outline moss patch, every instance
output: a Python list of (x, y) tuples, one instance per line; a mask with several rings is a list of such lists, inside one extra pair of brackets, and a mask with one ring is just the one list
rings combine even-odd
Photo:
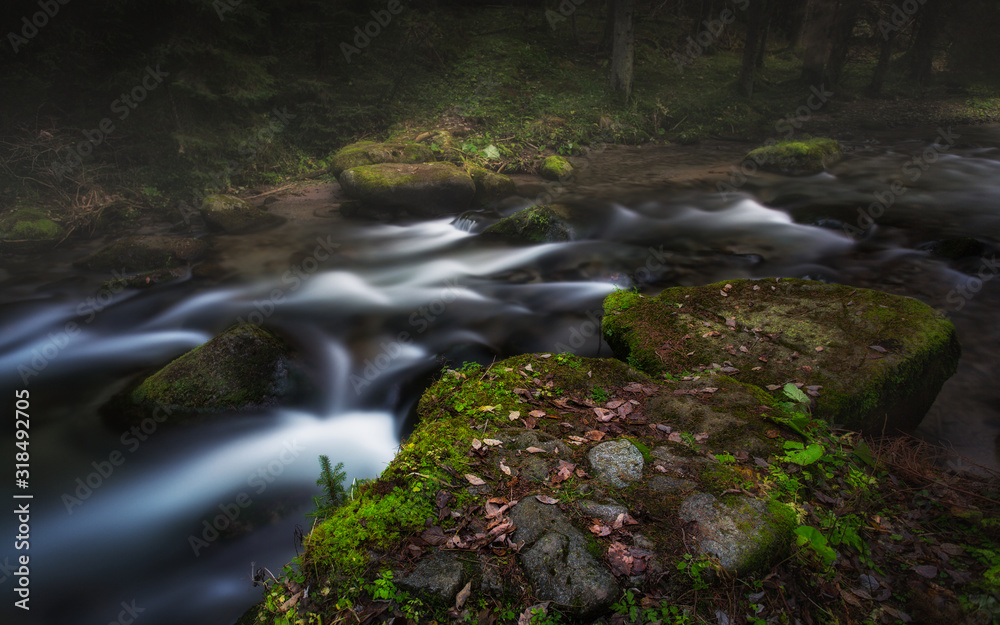
[(573, 239), (573, 231), (567, 220), (569, 212), (565, 206), (559, 205), (541, 205), (526, 208), (491, 225), (482, 232), (482, 236), (491, 237), (499, 237), (523, 242), (536, 243), (562, 241), (568, 241)]
[(616, 356), (653, 375), (707, 368), (761, 388), (793, 382), (819, 387), (815, 414), (855, 429), (880, 431), (885, 420), (890, 428), (910, 429), (918, 425), (945, 380), (955, 372), (960, 351), (954, 327), (944, 316), (917, 300), (864, 289), (799, 280), (737, 280), (698, 287), (668, 289), (651, 299), (631, 292), (614, 292), (605, 300), (602, 330)]
[(173, 420), (214, 413), (245, 410), (274, 405), (292, 392), (295, 382), (289, 347), (272, 333), (252, 324), (243, 323), (231, 327), (211, 340), (176, 359), (146, 379), (128, 395), (132, 409), (127, 416), (147, 416), (157, 408), (168, 409)]
[(434, 215), (442, 213), (460, 211), (468, 208), (476, 194), (476, 187), (470, 175), (450, 163), (443, 162), (414, 165), (388, 163), (356, 167), (345, 171), (340, 178), (341, 185), (348, 196), (374, 206), (399, 208), (422, 215)]
[(210, 227), (225, 232), (243, 232), (278, 224), (281, 219), (262, 210), (243, 199), (228, 195), (220, 194), (213, 194), (205, 198), (200, 209), (201, 214)]
[(748, 153), (747, 158), (756, 162), (761, 169), (779, 173), (788, 173), (796, 175), (818, 173), (841, 158), (843, 153), (840, 145), (836, 140), (827, 138), (812, 138), (798, 141), (784, 141), (757, 148)]
[(573, 167), (567, 159), (557, 155), (553, 155), (546, 158), (539, 167), (539, 174), (544, 178), (551, 180), (558, 180), (572, 173)]
[(35, 242), (56, 241), (64, 235), (63, 228), (47, 217), (46, 213), (33, 209), (21, 209), (7, 216), (0, 220), (0, 241), (19, 242)]
[(474, 204), (478, 206), (483, 206), (516, 194), (516, 187), (514, 183), (508, 176), (490, 171), (481, 167), (473, 166), (468, 166), (467, 170), (475, 185), (476, 189)]
[(331, 170), (333, 174), (339, 177), (343, 171), (357, 167), (383, 163), (421, 163), (435, 160), (434, 153), (429, 146), (420, 143), (410, 142), (394, 142), (380, 143), (368, 141), (362, 141), (344, 147), (335, 154), (332, 159)]

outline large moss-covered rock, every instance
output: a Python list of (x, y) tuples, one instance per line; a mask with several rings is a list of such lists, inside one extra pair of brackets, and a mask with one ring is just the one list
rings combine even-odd
[(275, 405), (295, 391), (298, 381), (290, 348), (274, 334), (253, 324), (241, 323), (231, 327), (206, 343), (184, 354), (147, 378), (130, 392), (122, 407), (129, 418), (152, 414), (155, 410), (168, 411), (172, 422), (217, 413), (251, 410)]
[(514, 241), (532, 243), (567, 241), (574, 239), (574, 232), (567, 220), (569, 213), (568, 208), (562, 205), (554, 204), (528, 207), (500, 220), (488, 227), (482, 232), (480, 236), (502, 238)]
[(332, 157), (331, 172), (339, 178), (343, 171), (362, 166), (384, 163), (421, 163), (434, 160), (434, 153), (429, 146), (420, 143), (410, 142), (394, 142), (380, 143), (368, 141), (362, 141), (344, 147)]
[(654, 376), (708, 367), (742, 382), (775, 389), (788, 382), (800, 383), (816, 397), (815, 415), (856, 429), (874, 431), (915, 428), (931, 405), (945, 380), (955, 372), (960, 352), (954, 326), (944, 316), (917, 300), (870, 290), (795, 279), (769, 280), (736, 280), (697, 287), (670, 288), (651, 298), (623, 290), (612, 294), (604, 302), (603, 334), (617, 356)]
[(475, 185), (469, 174), (449, 163), (430, 163), (417, 165), (397, 164), (382, 164), (356, 167), (343, 172), (339, 179), (344, 191), (348, 196), (370, 205), (407, 211), (418, 216), (432, 216), (457, 213), (469, 207), (476, 193)]
[(104, 271), (116, 270), (128, 273), (132, 272), (153, 271), (184, 266), (200, 259), (207, 253), (208, 245), (202, 240), (194, 238), (159, 236), (131, 236), (117, 240), (74, 262), (75, 266), (93, 270)]
[(475, 206), (484, 206), (516, 194), (516, 185), (510, 177), (490, 171), (479, 166), (471, 166), (467, 170), (473, 180), (476, 190), (474, 200)]
[(818, 173), (839, 160), (843, 153), (841, 146), (836, 140), (827, 138), (812, 138), (798, 141), (784, 141), (757, 148), (748, 153), (746, 159), (755, 161), (762, 170), (795, 175), (804, 175)]
[(58, 242), (64, 235), (64, 229), (49, 218), (44, 212), (34, 209), (22, 209), (0, 219), (0, 244), (3, 248), (19, 251), (29, 251), (33, 249), (40, 249)]
[(551, 180), (559, 180), (570, 175), (573, 171), (573, 167), (568, 160), (561, 156), (554, 155), (546, 158), (539, 167), (539, 174), (544, 178)]
[(225, 232), (243, 232), (260, 229), (278, 224), (283, 220), (258, 208), (245, 200), (233, 196), (220, 194), (206, 196), (200, 209), (202, 217), (211, 228)]

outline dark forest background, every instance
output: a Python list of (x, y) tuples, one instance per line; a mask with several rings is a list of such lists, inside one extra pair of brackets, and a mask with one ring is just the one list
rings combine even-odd
[[(460, 121), (468, 132), (464, 148), (472, 158), (484, 145), (497, 145), (508, 171), (531, 169), (530, 153), (572, 153), (596, 142), (696, 141), (709, 136), (760, 138), (773, 131), (775, 121), (802, 105), (813, 86), (829, 90), (855, 123), (886, 126), (910, 121), (910, 102), (946, 102), (957, 121), (997, 120), (1000, 3), (995, 0), (577, 0), (519, 1), (398, 0), (398, 14), (390, 14), (387, 1), (345, 0), (87, 0), (16, 0), (2, 10), (0, 195), (4, 210), (29, 201), (56, 210), (87, 212), (111, 202), (166, 207), (197, 190), (272, 184), (322, 170), (331, 151), (353, 140), (387, 136), (418, 125), (430, 128)], [(165, 76), (122, 120), (122, 100), (158, 67)], [(110, 117), (114, 131), (94, 133)], [(886, 118), (884, 103), (895, 103), (893, 118)]]

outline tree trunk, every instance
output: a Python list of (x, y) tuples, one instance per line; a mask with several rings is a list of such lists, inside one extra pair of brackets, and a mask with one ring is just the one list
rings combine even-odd
[(762, 35), (765, 28), (764, 19), (766, 11), (766, 0), (756, 0), (749, 5), (748, 24), (742, 60), (742, 66), (738, 84), (741, 93), (747, 97), (752, 97), (757, 58), (759, 47), (763, 45), (763, 39)]
[(832, 31), (832, 43), (829, 55), (827, 70), (827, 75), (833, 85), (839, 83), (846, 61), (850, 43), (858, 13), (861, 7), (861, 0), (842, 0), (838, 8)]
[(608, 53), (612, 48), (614, 32), (615, 0), (607, 0), (607, 7), (604, 31), (602, 37), (599, 52), (604, 53)]
[[(765, 56), (767, 47), (767, 42), (771, 26), (770, 21), (772, 14), (773, 13), (769, 10), (765, 16), (764, 23), (759, 43), (757, 47), (757, 52), (755, 62), (755, 67), (758, 69), (763, 69)], [(768, 3), (768, 8), (770, 9), (772, 3)]]
[(703, 22), (711, 19), (712, 11), (714, 4), (714, 0), (701, 0), (698, 14), (692, 25), (690, 36), (695, 39), (704, 27)]
[(866, 94), (870, 97), (876, 97), (880, 95), (884, 80), (887, 74), (891, 58), (894, 39), (897, 33), (891, 32), (881, 41), (879, 57), (876, 67), (873, 73), (871, 81), (866, 90)]
[(918, 17), (920, 21), (917, 33), (914, 39), (911, 52), (910, 76), (918, 81), (922, 85), (926, 84), (932, 73), (932, 67), (934, 52), (934, 40), (947, 16), (940, 13), (941, 0), (927, 0)]
[(627, 101), (631, 93), (633, 75), (634, 55), (634, 36), (632, 19), (634, 6), (634, 0), (614, 0), (614, 30), (610, 85), (614, 90), (622, 93)]
[(801, 78), (805, 82), (816, 85), (823, 82), (829, 50), (829, 35), (831, 24), (830, 8), (825, 0), (809, 0), (807, 19), (802, 32), (802, 39), (805, 45)]

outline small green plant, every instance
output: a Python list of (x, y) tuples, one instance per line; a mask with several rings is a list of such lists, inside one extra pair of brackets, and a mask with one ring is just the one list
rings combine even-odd
[(709, 557), (702, 555), (696, 558), (687, 552), (683, 558), (677, 565), (677, 570), (685, 574), (690, 581), (694, 590), (700, 591), (709, 589), (708, 576), (713, 569), (714, 564)]
[(614, 612), (624, 617), (628, 622), (635, 622), (638, 618), (640, 610), (633, 593), (630, 589), (624, 593), (619, 601), (610, 606)]
[(380, 601), (397, 601), (405, 595), (398, 590), (393, 581), (393, 573), (390, 569), (383, 572), (366, 587), (370, 593), (373, 600)]
[(610, 398), (609, 394), (603, 388), (599, 387), (594, 387), (591, 393), (591, 398), (594, 402), (599, 403), (603, 403), (607, 402)]
[(818, 529), (808, 525), (802, 525), (794, 530), (797, 544), (808, 548), (818, 556), (825, 566), (830, 566), (836, 559), (837, 555), (835, 551), (831, 548), (827, 539)]
[[(323, 488), (324, 494), (319, 497), (314, 497), (314, 504), (316, 509), (311, 515), (316, 517), (323, 518), (328, 516), (347, 501), (348, 494), (343, 485), (347, 475), (343, 470), (344, 466), (342, 462), (338, 463), (335, 467), (331, 467), (331, 463), (329, 457), (325, 455), (320, 455), (319, 460), (321, 467), (321, 473), (316, 483)], [(353, 484), (351, 494), (353, 499)]]
[(533, 625), (559, 625), (563, 622), (561, 614), (555, 611), (551, 611), (543, 606), (532, 609), (530, 623)]

